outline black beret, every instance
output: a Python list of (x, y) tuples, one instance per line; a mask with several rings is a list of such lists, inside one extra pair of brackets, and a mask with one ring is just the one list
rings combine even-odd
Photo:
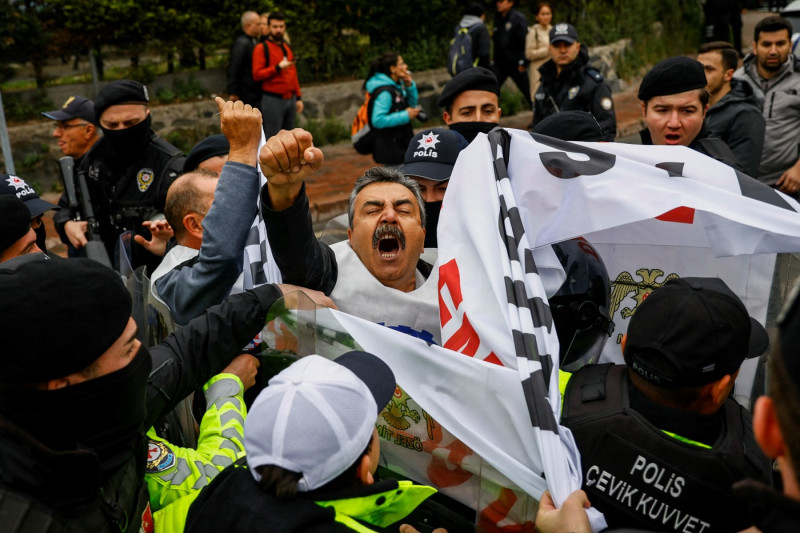
[(604, 133), (601, 127), (591, 113), (584, 111), (564, 111), (549, 116), (537, 124), (532, 131), (536, 133), (567, 141), (586, 141), (595, 142), (604, 140)]
[(95, 100), (95, 122), (98, 123), (103, 112), (109, 107), (114, 105), (131, 104), (147, 104), (149, 100), (148, 92), (146, 86), (134, 80), (116, 80), (108, 83), (100, 90)]
[(0, 329), (0, 380), (9, 383), (38, 383), (67, 376), (85, 368), (100, 357), (122, 334), (131, 315), (131, 298), (118, 273), (92, 260), (80, 258), (64, 260), (36, 261), (25, 264), (12, 271), (0, 271), (0, 322), (6, 325)]
[(675, 94), (706, 87), (707, 83), (703, 65), (697, 61), (685, 56), (676, 56), (664, 60), (656, 64), (644, 77), (639, 87), (638, 98), (644, 102), (654, 97)]
[(203, 162), (212, 157), (227, 155), (230, 151), (230, 147), (229, 142), (223, 134), (217, 134), (205, 138), (196, 144), (189, 153), (184, 163), (183, 172), (188, 172), (194, 170)]
[[(23, 201), (15, 196), (7, 195), (0, 195), (0, 254), (21, 238), (28, 232), (31, 226), (31, 217), (30, 212)], [(13, 329), (7, 325), (3, 329)]]
[(458, 94), (468, 90), (474, 90), (491, 92), (499, 95), (500, 93), (497, 78), (493, 72), (483, 67), (473, 67), (465, 70), (459, 73), (450, 80), (445, 86), (437, 102), (440, 107), (445, 107), (449, 106)]

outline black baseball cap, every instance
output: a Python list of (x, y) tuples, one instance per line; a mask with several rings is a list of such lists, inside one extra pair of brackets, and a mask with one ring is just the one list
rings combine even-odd
[(0, 196), (14, 196), (23, 201), (30, 213), (30, 219), (38, 216), (51, 209), (60, 210), (60, 206), (54, 204), (41, 199), (36, 191), (22, 179), (17, 176), (6, 174), (0, 174)]
[(638, 98), (643, 101), (649, 101), (652, 97), (676, 94), (706, 87), (707, 82), (703, 65), (694, 59), (684, 56), (676, 56), (660, 61), (644, 77), (639, 87)]
[(639, 305), (629, 323), (624, 356), (627, 365), (644, 379), (664, 388), (670, 388), (705, 385), (737, 371), (744, 359), (761, 356), (769, 347), (769, 339), (765, 328), (749, 315), (743, 303), (720, 278), (687, 277), (672, 280), (654, 291)]
[(95, 105), (95, 115), (97, 124), (102, 114), (107, 108), (115, 105), (134, 104), (147, 104), (149, 101), (149, 95), (146, 86), (134, 80), (117, 80), (108, 83), (100, 90), (96, 98)]
[(405, 156), (402, 172), (408, 177), (419, 177), (441, 182), (449, 180), (454, 166), (460, 152), (469, 144), (462, 135), (452, 130), (441, 128), (437, 128), (417, 133), (409, 143)]
[(91, 123), (95, 123), (95, 104), (90, 100), (81, 96), (70, 96), (59, 109), (40, 113), (46, 117), (58, 121), (68, 120), (76, 118), (80, 118)]
[(445, 86), (437, 102), (440, 107), (448, 107), (457, 96), (464, 91), (473, 90), (491, 92), (499, 96), (500, 92), (497, 78), (491, 70), (483, 67), (471, 67), (459, 73), (450, 80)]
[(579, 41), (578, 35), (577, 31), (573, 25), (566, 23), (558, 23), (553, 26), (549, 33), (549, 39), (551, 44), (561, 41), (569, 43), (573, 43)]

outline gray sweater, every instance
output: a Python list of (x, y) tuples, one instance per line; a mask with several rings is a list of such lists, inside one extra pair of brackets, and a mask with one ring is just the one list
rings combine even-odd
[(228, 161), (224, 166), (219, 179), (211, 208), (203, 220), (203, 240), (201, 248), (194, 254), (186, 246), (177, 246), (170, 250), (152, 276), (151, 293), (169, 307), (176, 324), (183, 325), (203, 313), (206, 308), (219, 303), (228, 295), (242, 271), (244, 245), (258, 206), (259, 178), (256, 167)]

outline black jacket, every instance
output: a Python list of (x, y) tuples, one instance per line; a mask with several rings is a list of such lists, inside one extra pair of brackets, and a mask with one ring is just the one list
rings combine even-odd
[(229, 65), (227, 73), (227, 90), (230, 95), (237, 95), (243, 102), (256, 108), (260, 108), (261, 92), (261, 84), (253, 80), (252, 71), (252, 56), (257, 40), (242, 32), (237, 35), (231, 47)]
[[(741, 172), (742, 168), (735, 156), (725, 142), (709, 133), (706, 123), (704, 122), (700, 132), (688, 147), (727, 165)], [(652, 138), (648, 129), (646, 127), (640, 131), (641, 144), (646, 145), (653, 145)]]
[(743, 171), (751, 177), (757, 177), (764, 140), (765, 122), (756, 98), (750, 85), (735, 79), (731, 81), (731, 90), (718, 102), (707, 110), (706, 121), (709, 133), (723, 140), (728, 146), (741, 166)]
[(525, 43), (528, 27), (525, 17), (515, 9), (511, 9), (505, 18), (501, 17), (499, 13), (495, 14), (492, 39), (494, 47), (494, 64), (500, 71), (516, 71), (518, 66), (527, 64), (524, 57)]
[(329, 246), (316, 239), (313, 230), (308, 199), (304, 183), (297, 198), (292, 206), (282, 211), (273, 211), (266, 185), (261, 189), (261, 207), (267, 231), (267, 235), (274, 258), (280, 270), (284, 283), (297, 285), (331, 294), (338, 278), (338, 269), (335, 255)]
[[(120, 234), (129, 229), (149, 239), (150, 233), (142, 228), (142, 222), (157, 213), (163, 213), (168, 188), (181, 172), (185, 159), (182, 152), (151, 131), (150, 141), (143, 153), (134, 163), (121, 168), (119, 160), (104, 137), (98, 141), (84, 157), (77, 172), (85, 172), (93, 209), (99, 225), (100, 236), (113, 263), (115, 250)], [(132, 241), (133, 269), (146, 264), (151, 274), (161, 260)], [(74, 214), (71, 210), (62, 208), (56, 228), (63, 241), (67, 242), (63, 227), (65, 222), (73, 218)]]
[[(63, 452), (52, 450), (39, 443), (23, 429), (0, 416), (0, 529), (4, 532), (21, 531), (139, 531), (142, 515), (148, 501), (143, 475), (146, 459), (145, 448), (140, 456), (132, 458), (110, 481), (101, 493), (99, 462), (95, 454), (87, 450)], [(270, 306), (283, 295), (275, 285), (265, 285), (254, 290), (232, 296), (219, 305), (210, 308), (203, 314), (150, 350), (152, 369), (148, 382), (146, 428), (227, 365), (263, 326)], [(124, 527), (111, 524), (114, 513), (125, 518)], [(30, 509), (19, 523), (11, 523), (20, 509)], [(48, 530), (40, 521), (45, 516), (53, 517), (54, 525)], [(103, 523), (97, 525), (98, 512)]]
[(794, 533), (800, 531), (800, 502), (792, 499), (764, 484), (751, 480), (745, 480), (734, 485), (734, 494), (749, 511), (755, 526), (763, 533)]
[(611, 91), (598, 70), (588, 64), (588, 49), (582, 45), (576, 59), (558, 74), (556, 65), (552, 59), (545, 62), (539, 69), (541, 76), (541, 83), (534, 97), (534, 126), (546, 118), (561, 111), (573, 110), (590, 112), (604, 131), (604, 141), (613, 141), (616, 136), (616, 120)]

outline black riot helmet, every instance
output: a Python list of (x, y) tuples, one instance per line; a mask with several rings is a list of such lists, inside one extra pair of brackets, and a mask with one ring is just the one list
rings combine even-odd
[(555, 295), (550, 298), (549, 302), (560, 344), (560, 368), (565, 371), (574, 372), (584, 365), (596, 362), (608, 338), (614, 330), (614, 324), (609, 316), (610, 300), (610, 283), (605, 265), (595, 248), (581, 237), (551, 245), (566, 273), (566, 279)]

